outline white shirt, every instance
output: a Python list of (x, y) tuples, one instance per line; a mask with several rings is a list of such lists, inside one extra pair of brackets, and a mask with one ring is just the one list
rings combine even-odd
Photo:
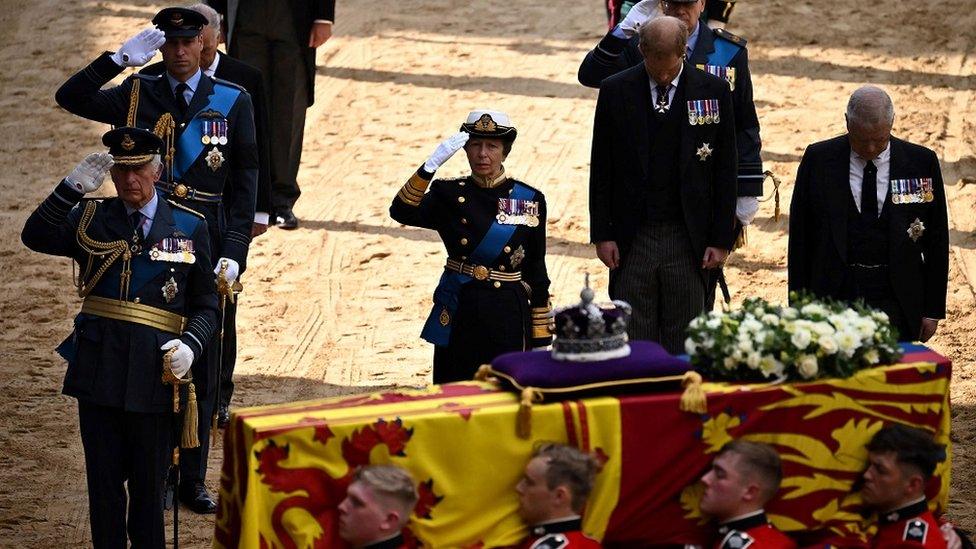
[[(872, 160), (877, 169), (877, 173), (875, 194), (877, 198), (879, 217), (883, 208), (888, 189), (890, 172), (890, 140), (888, 146), (882, 151), (878, 157)], [(850, 154), (849, 167), (849, 179), (852, 196), (856, 207), (860, 213), (863, 181), (863, 173), (868, 159), (863, 159), (852, 150)]]
[(207, 76), (213, 78), (218, 65), (220, 61), (220, 56), (219, 52), (215, 54), (214, 60), (210, 66), (203, 69), (203, 73)]
[[(668, 91), (668, 104), (671, 105), (683, 70), (684, 63), (682, 63), (678, 73), (670, 83), (670, 87)], [(656, 87), (660, 85), (654, 79), (649, 77), (649, 81), (651, 89), (652, 107), (657, 103), (658, 97)]]
[[(185, 82), (187, 89), (183, 92), (187, 105), (189, 105), (202, 77), (202, 71), (198, 69), (198, 71)], [(168, 73), (166, 73), (166, 77), (175, 96), (175, 91), (176, 87), (180, 82)]]

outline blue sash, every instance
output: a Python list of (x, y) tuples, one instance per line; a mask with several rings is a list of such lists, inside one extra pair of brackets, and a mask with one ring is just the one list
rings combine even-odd
[(726, 39), (716, 36), (714, 43), (715, 49), (707, 58), (707, 64), (718, 66), (728, 66), (741, 49), (740, 46)]
[[(445, 269), (433, 296), (434, 304), (421, 334), (423, 339), (436, 345), (445, 346), (449, 344), (453, 320), (458, 306), (458, 297), (462, 286), (471, 281), (472, 277)], [(516, 230), (517, 225), (502, 225), (495, 220), (482, 240), (465, 262), (472, 264), (485, 265), (493, 263)], [(529, 200), (535, 195), (535, 191), (520, 183), (515, 183), (510, 198), (522, 200)]]
[[(173, 181), (179, 181), (204, 150), (205, 146), (201, 140), (203, 133), (203, 121), (196, 116), (202, 111), (196, 113), (180, 136), (175, 148), (176, 152), (173, 167)], [(209, 99), (209, 104), (202, 110), (213, 110), (218, 111), (226, 118), (240, 94), (240, 90), (235, 88), (215, 83), (212, 94)]]

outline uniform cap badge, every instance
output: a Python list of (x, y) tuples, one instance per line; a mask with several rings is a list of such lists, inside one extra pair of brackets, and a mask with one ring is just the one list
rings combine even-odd
[(173, 13), (171, 20), (172, 25), (177, 26), (177, 27), (182, 26), (184, 21), (183, 20), (182, 14), (178, 13)]
[(485, 132), (495, 132), (497, 128), (497, 125), (490, 115), (486, 113), (481, 116), (475, 124), (474, 128), (478, 131)]
[(129, 134), (125, 134), (121, 142), (121, 146), (124, 150), (129, 151), (133, 150), (136, 144)]

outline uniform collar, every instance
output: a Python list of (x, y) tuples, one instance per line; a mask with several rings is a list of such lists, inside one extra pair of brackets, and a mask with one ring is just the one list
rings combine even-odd
[(485, 188), (494, 188), (504, 183), (507, 178), (504, 167), (502, 166), (500, 175), (493, 179), (489, 179), (472, 173), (471, 176), (478, 187)]
[(394, 537), (366, 545), (363, 549), (395, 549), (404, 545), (404, 539), (401, 533), (397, 533)]
[[(195, 93), (203, 73), (203, 72), (198, 66), (198, 70), (185, 82), (191, 94)], [(167, 72), (166, 77), (172, 91), (175, 93), (176, 86), (181, 82)]]
[(688, 59), (690, 59), (695, 49), (703, 24), (700, 20), (697, 25), (695, 30), (690, 34), (687, 40), (686, 47), (686, 54)]
[(733, 518), (719, 525), (718, 533), (722, 536), (732, 530), (743, 531), (759, 526), (768, 524), (768, 520), (764, 512), (761, 508), (760, 510)]
[[(155, 216), (158, 206), (158, 194), (154, 189), (153, 197), (144, 205), (140, 208), (138, 210), (151, 222)], [(123, 203), (127, 215), (130, 215), (137, 210), (124, 202)]]
[(531, 528), (532, 535), (536, 537), (557, 533), (562, 533), (581, 530), (581, 516), (572, 517), (561, 519), (536, 525)]
[(883, 525), (898, 522), (905, 519), (915, 517), (920, 515), (928, 510), (927, 502), (924, 496), (917, 500), (899, 508), (893, 510), (879, 515), (879, 523)]

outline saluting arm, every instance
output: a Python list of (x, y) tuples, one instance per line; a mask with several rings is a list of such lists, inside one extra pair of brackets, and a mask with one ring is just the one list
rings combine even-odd
[(390, 215), (396, 221), (405, 225), (436, 229), (436, 216), (438, 208), (434, 205), (435, 198), (426, 191), (437, 169), (466, 144), (470, 134), (464, 132), (458, 132), (439, 144), (435, 150), (424, 163), (401, 188), (393, 200), (390, 207)]

